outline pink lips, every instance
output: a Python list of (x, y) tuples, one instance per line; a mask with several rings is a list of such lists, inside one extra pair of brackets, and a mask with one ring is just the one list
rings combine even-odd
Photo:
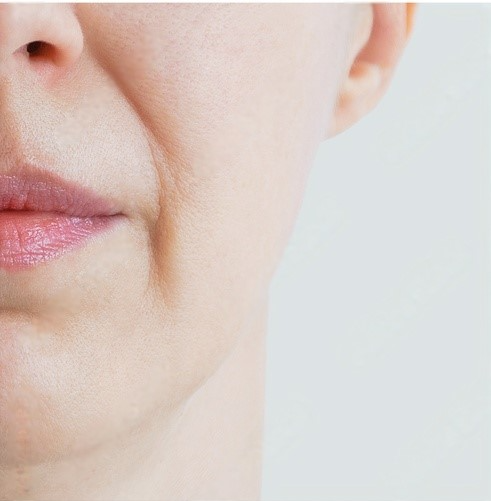
[(113, 203), (100, 197), (89, 190), (67, 182), (54, 175), (41, 171), (31, 171), (15, 175), (0, 175), (0, 268), (14, 270), (30, 267), (59, 257), (86, 242), (89, 237), (110, 227), (121, 215)]

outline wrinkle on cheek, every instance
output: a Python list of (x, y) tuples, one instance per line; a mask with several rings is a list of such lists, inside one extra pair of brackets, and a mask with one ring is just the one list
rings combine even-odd
[(158, 216), (154, 222), (148, 230), (148, 243), (151, 257), (147, 289), (147, 294), (155, 296), (156, 291), (158, 295), (157, 300), (169, 308), (173, 308), (175, 295), (171, 292), (176, 290), (176, 276), (174, 272), (173, 261), (176, 243), (176, 216), (172, 208), (177, 188), (175, 183), (167, 168), (169, 156), (162, 153), (159, 142), (145, 128), (145, 134), (152, 159), (158, 191), (157, 203), (158, 207)]
[[(174, 150), (171, 138), (167, 136), (165, 128), (158, 127), (156, 123), (165, 122), (170, 128), (173, 122), (167, 119), (167, 107), (164, 102), (164, 91), (162, 86), (155, 88), (159, 80), (141, 78), (139, 85), (135, 88), (133, 79), (128, 79), (129, 74), (141, 73), (138, 67), (126, 69), (120, 66), (113, 66), (111, 61), (101, 58), (100, 62), (114, 81), (137, 122), (137, 130), (144, 142), (145, 153), (152, 168), (150, 173), (155, 190), (152, 190), (151, 215), (146, 219), (148, 240), (148, 247), (150, 258), (146, 294), (151, 297), (157, 291), (159, 303), (170, 307), (172, 303), (173, 276), (169, 261), (172, 255), (170, 248), (175, 238), (174, 230), (170, 222), (169, 212), (170, 202), (177, 185), (170, 174), (168, 165), (173, 161)], [(148, 96), (142, 100), (142, 95)], [(148, 76), (144, 71), (143, 77)]]

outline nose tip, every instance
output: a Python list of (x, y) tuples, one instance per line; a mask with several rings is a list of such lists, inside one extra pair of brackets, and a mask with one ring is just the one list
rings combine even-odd
[(77, 18), (70, 4), (38, 4), (0, 4), (0, 74), (10, 70), (14, 61), (20, 58), (24, 62), (31, 60), (42, 61), (59, 69), (71, 67), (79, 57), (83, 47), (83, 34)]

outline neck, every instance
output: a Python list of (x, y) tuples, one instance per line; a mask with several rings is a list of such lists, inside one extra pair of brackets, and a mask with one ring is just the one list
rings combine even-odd
[(126, 440), (59, 463), (44, 463), (22, 471), (0, 472), (0, 496), (1, 500), (60, 501), (99, 501), (103, 500), (126, 501), (137, 499), (148, 501), (210, 499), (217, 500), (260, 500), (261, 455), (264, 407), (265, 345), (268, 304), (264, 304), (249, 332), (245, 333), (229, 356), (218, 369), (184, 404), (174, 415), (163, 420), (160, 416)]

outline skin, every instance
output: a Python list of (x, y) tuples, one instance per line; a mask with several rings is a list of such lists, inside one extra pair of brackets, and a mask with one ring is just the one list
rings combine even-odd
[[(348, 128), (377, 104), (387, 87), (407, 37), (407, 5), (183, 4), (4, 4), (0, 6), (0, 94), (1, 118), (0, 151), (11, 158), (31, 158), (55, 173), (116, 200), (126, 217), (120, 225), (61, 259), (19, 272), (0, 270), (0, 500), (259, 499), (268, 288), (295, 221), (310, 167), (320, 142)], [(25, 45), (38, 39), (47, 42), (37, 56), (29, 57)]]

